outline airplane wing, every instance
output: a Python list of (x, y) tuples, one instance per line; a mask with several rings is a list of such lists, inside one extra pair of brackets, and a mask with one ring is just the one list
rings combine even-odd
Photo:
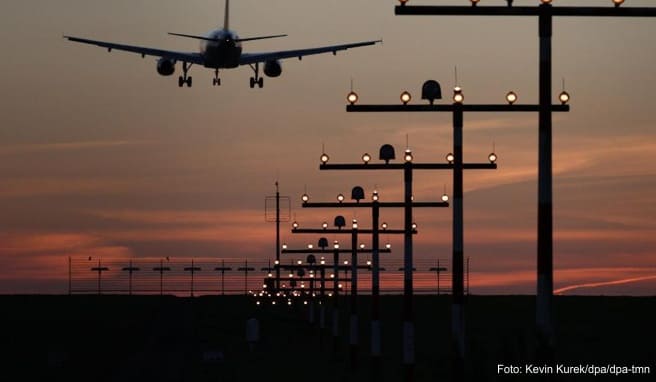
[(303, 56), (319, 54), (331, 52), (334, 54), (338, 51), (346, 50), (350, 48), (362, 47), (363, 46), (374, 45), (383, 40), (376, 40), (372, 41), (368, 41), (346, 44), (321, 47), (305, 49), (272, 52), (256, 53), (242, 53), (240, 60), (240, 65), (246, 65), (273, 60), (292, 58), (295, 57), (302, 58)]
[(179, 52), (143, 47), (119, 44), (101, 41), (87, 39), (69, 36), (62, 36), (70, 41), (93, 45), (106, 48), (110, 51), (113, 49), (135, 53), (139, 54), (143, 57), (147, 55), (159, 57), (201, 65), (204, 65), (204, 59), (202, 55), (198, 53)]

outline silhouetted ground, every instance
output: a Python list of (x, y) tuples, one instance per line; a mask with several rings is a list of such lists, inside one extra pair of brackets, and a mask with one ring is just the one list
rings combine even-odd
[[(347, 341), (347, 301), (342, 300), (340, 349), (335, 354), (329, 331), (320, 339), (318, 328), (310, 326), (303, 306), (270, 305), (256, 306), (253, 299), (240, 296), (210, 296), (192, 299), (165, 296), (2, 296), (2, 343), (6, 365), (0, 370), (4, 381), (370, 381), (369, 338), (370, 297), (361, 297), (359, 366), (355, 372), (350, 370)], [(557, 377), (552, 380), (656, 380), (656, 298), (606, 297), (556, 297), (555, 302), (557, 330), (557, 362), (569, 365), (626, 365), (649, 366), (652, 372), (646, 376), (616, 376), (603, 378)], [(468, 375), (472, 381), (501, 380), (545, 380), (524, 374), (514, 379), (497, 375), (497, 364), (525, 366), (534, 362), (534, 298), (527, 296), (469, 296), (467, 305)], [(435, 381), (450, 380), (450, 296), (419, 296), (415, 298), (417, 361), (415, 381)], [(383, 344), (384, 357), (379, 381), (401, 381), (401, 296), (384, 296), (382, 300)], [(245, 338), (245, 320), (254, 316), (260, 320), (262, 340), (250, 353)]]

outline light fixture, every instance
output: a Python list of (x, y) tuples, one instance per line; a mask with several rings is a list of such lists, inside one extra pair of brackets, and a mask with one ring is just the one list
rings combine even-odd
[(616, 8), (617, 7), (618, 7), (624, 3), (624, 0), (613, 0), (613, 2)]
[(356, 219), (353, 219), (352, 222), (352, 227), (353, 229), (357, 229), (358, 228), (358, 224)]
[(343, 202), (344, 198), (344, 195), (340, 193), (341, 194), (338, 194), (337, 198), (338, 202), (341, 202), (339, 203)]
[(360, 244), (360, 249), (364, 249), (365, 248), (365, 244), (363, 243)]
[(380, 160), (384, 160), (386, 164), (388, 164), (390, 160), (396, 159), (395, 158), (395, 151), (393, 146), (389, 144), (386, 144), (382, 145), (379, 151), (379, 158)]
[(267, 277), (272, 277), (272, 273), (268, 273)]
[(304, 193), (301, 198), (304, 203), (307, 203), (309, 200), (309, 195), (305, 193)]
[(295, 220), (292, 224), (293, 229), (297, 229), (299, 226), (299, 225)]
[(347, 96), (347, 100), (351, 105), (355, 104), (358, 100), (359, 97), (358, 96), (354, 91), (350, 91)]
[(463, 103), (464, 99), (464, 95), (462, 91), (462, 88), (458, 86), (457, 85), (454, 89), (453, 100), (454, 102), (459, 104)]
[(428, 100), (431, 105), (433, 105), (435, 100), (442, 99), (441, 89), (440, 85), (437, 81), (433, 80), (429, 80), (424, 82), (422, 86), (422, 94), (421, 99)]
[(441, 198), (443, 202), (448, 202), (449, 198), (449, 196), (445, 193), (444, 193)]
[[(279, 260), (275, 260), (274, 263), (275, 265), (279, 265)], [(283, 245), (283, 249), (286, 249), (286, 245), (287, 244)]]
[(379, 196), (377, 191), (374, 191), (372, 195), (372, 199), (373, 201), (377, 201), (379, 200)]
[(344, 260), (344, 265), (348, 265), (348, 260)]
[(411, 162), (413, 159), (412, 151), (410, 149), (406, 149), (405, 152), (404, 156), (404, 160), (407, 162)]
[(497, 159), (497, 155), (493, 152), (489, 154), (488, 158), (490, 162), (491, 163), (495, 163)]
[(320, 158), (321, 162), (324, 164), (326, 164), (329, 160), (329, 156), (325, 153), (323, 153)]
[(328, 223), (327, 222), (323, 222), (322, 224), (322, 228), (325, 229), (329, 228), (328, 227)]
[(559, 96), (560, 103), (564, 105), (568, 103), (570, 99), (570, 95), (566, 91), (562, 91)]
[(302, 265), (302, 261), (300, 260), (298, 260), (297, 263), (298, 265)]
[(413, 222), (411, 227), (412, 227), (413, 230), (416, 230), (417, 228), (417, 224)]
[(334, 249), (339, 249), (339, 245), (338, 241), (334, 241)]
[(472, 4), (472, 6), (476, 6), (480, 0), (470, 0)]
[(387, 243), (386, 246), (387, 249), (391, 249), (391, 244), (389, 243)]
[(518, 97), (516, 93), (512, 91), (511, 91), (507, 93), (506, 98), (507, 102), (511, 105), (512, 105), (517, 101)]
[[(283, 249), (287, 249), (288, 247), (286, 243), (283, 243), (282, 248)], [(276, 261), (278, 261), (277, 259)]]
[(366, 164), (371, 160), (371, 156), (367, 153), (365, 153), (364, 155), (363, 153), (362, 159), (365, 164)]
[(401, 6), (405, 6), (405, 4), (406, 4), (408, 0), (399, 0), (399, 4), (400, 2)]
[(369, 266), (373, 265), (372, 264), (371, 260), (367, 260), (366, 264)]
[(544, 4), (549, 4), (553, 1), (551, 0), (541, 0), (541, 3)]
[(388, 228), (388, 224), (385, 222), (384, 221), (381, 225), (381, 227), (384, 231), (385, 230)]
[(308, 244), (307, 247), (309, 249), (313, 249), (313, 245), (312, 244)]
[(448, 163), (453, 163), (455, 158), (453, 154), (452, 153), (448, 153), (446, 156), (446, 159)]
[(403, 91), (400, 96), (400, 99), (404, 105), (411, 101), (412, 98), (409, 92), (405, 91)]

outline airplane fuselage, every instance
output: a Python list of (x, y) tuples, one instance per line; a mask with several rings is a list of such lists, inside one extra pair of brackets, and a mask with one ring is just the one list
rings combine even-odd
[(202, 40), (200, 48), (200, 52), (204, 57), (205, 61), (204, 66), (210, 68), (235, 68), (239, 66), (240, 57), (242, 53), (242, 47), (238, 35), (234, 32), (227, 29), (218, 29), (208, 33), (207, 37), (215, 41)]

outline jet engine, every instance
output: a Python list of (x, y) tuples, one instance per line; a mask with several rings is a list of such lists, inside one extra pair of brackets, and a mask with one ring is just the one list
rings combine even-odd
[(281, 64), (279, 60), (271, 60), (273, 61), (268, 61), (265, 63), (264, 70), (264, 74), (268, 76), (269, 77), (277, 77), (281, 75), (282, 71), (282, 69)]
[(160, 58), (157, 62), (157, 73), (163, 76), (168, 76), (172, 75), (175, 71), (175, 60), (173, 60), (165, 58)]

